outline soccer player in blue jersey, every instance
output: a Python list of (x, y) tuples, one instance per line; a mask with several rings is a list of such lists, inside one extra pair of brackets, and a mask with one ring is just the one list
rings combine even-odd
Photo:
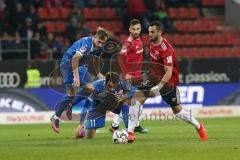
[[(136, 125), (138, 119), (139, 105), (142, 105), (145, 100), (143, 97), (143, 93), (120, 79), (117, 73), (113, 72), (108, 72), (105, 79), (94, 81), (91, 86), (84, 88), (92, 91), (88, 93), (93, 95), (90, 97), (94, 100), (91, 105), (92, 107), (89, 109), (86, 124), (86, 129), (85, 138), (93, 138), (95, 134), (97, 129), (105, 126), (105, 119), (106, 111), (110, 111), (119, 114), (120, 112), (121, 106), (123, 102), (127, 102), (130, 106), (130, 113), (128, 121), (128, 141), (133, 143), (134, 139), (134, 129)], [(76, 138), (84, 138), (84, 131), (80, 125), (76, 131)]]
[[(91, 83), (91, 79), (89, 75), (87, 66), (85, 64), (94, 59), (95, 58), (100, 56), (100, 52), (99, 51), (103, 46), (106, 42), (108, 38), (108, 32), (103, 28), (99, 27), (96, 32), (96, 34), (92, 37), (86, 37), (79, 40), (74, 43), (64, 54), (61, 60), (60, 66), (60, 70), (66, 87), (67, 96), (66, 94), (61, 101), (56, 104), (55, 109), (55, 113), (51, 118), (51, 122), (53, 130), (58, 133), (60, 131), (59, 124), (59, 120), (63, 112), (71, 101), (75, 97), (80, 86), (82, 87), (86, 86), (90, 81)], [(98, 78), (103, 78), (103, 76), (99, 71), (97, 74)], [(86, 93), (87, 95), (88, 90), (84, 90), (84, 94), (83, 92), (82, 95), (83, 97)]]

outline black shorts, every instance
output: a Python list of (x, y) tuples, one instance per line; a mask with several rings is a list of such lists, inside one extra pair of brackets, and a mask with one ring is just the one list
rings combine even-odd
[[(180, 96), (178, 88), (174, 85), (172, 84), (166, 83), (160, 91), (160, 94), (163, 100), (172, 107), (180, 104)], [(143, 81), (140, 86), (136, 87), (143, 92), (146, 97), (149, 97), (149, 93), (151, 88), (157, 85), (159, 82), (156, 81), (150, 76), (147, 80)]]
[(108, 94), (102, 94), (101, 96), (97, 96), (93, 98), (93, 105), (92, 109), (90, 109), (88, 113), (89, 113), (87, 119), (89, 120), (94, 119), (105, 116), (106, 115), (106, 111), (110, 111), (115, 113), (118, 114), (120, 113), (121, 105), (122, 103), (117, 102), (115, 98), (114, 94), (106, 93)]

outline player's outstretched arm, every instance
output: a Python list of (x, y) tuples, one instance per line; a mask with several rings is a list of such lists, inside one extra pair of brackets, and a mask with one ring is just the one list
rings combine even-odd
[(164, 66), (165, 72), (165, 73), (162, 79), (161, 80), (155, 87), (151, 88), (150, 92), (150, 96), (155, 96), (160, 94), (159, 92), (161, 89), (165, 84), (166, 83), (170, 80), (172, 76), (172, 72), (173, 66), (165, 66), (167, 65)]
[(72, 57), (72, 61), (73, 75), (74, 76), (73, 85), (72, 83), (73, 87), (79, 87), (80, 85), (79, 68), (78, 70), (79, 61), (82, 57), (82, 55), (77, 53), (76, 51), (76, 54)]

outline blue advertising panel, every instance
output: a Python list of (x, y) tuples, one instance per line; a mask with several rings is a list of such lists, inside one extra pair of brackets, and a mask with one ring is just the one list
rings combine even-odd
[[(221, 84), (204, 84), (184, 85), (180, 85), (178, 88), (180, 92), (180, 99), (182, 104), (186, 106), (211, 106), (224, 104), (228, 101), (229, 97), (233, 97), (231, 98), (234, 99), (234, 95), (238, 92), (240, 92), (240, 84), (238, 83), (223, 83)], [(29, 89), (28, 91), (48, 106), (50, 110), (53, 110), (56, 103), (62, 98), (62, 94), (51, 89), (47, 88), (39, 88), (37, 89)], [(160, 98), (162, 97), (157, 97), (153, 98), (149, 98), (146, 102), (144, 106), (146, 108), (164, 107), (168, 107), (168, 105)], [(76, 110), (82, 104), (78, 104)]]

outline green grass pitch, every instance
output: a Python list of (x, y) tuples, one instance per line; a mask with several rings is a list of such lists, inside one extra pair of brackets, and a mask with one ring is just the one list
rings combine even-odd
[(105, 160), (161, 160), (159, 159), (168, 160), (240, 160), (240, 118), (219, 118), (215, 119), (200, 119), (204, 122), (209, 135), (209, 142), (200, 142), (197, 134), (194, 128), (189, 124), (179, 121), (146, 121), (141, 124), (150, 130), (150, 134), (136, 134), (137, 140), (132, 144), (112, 144), (111, 134), (108, 132), (109, 122), (105, 128), (99, 130), (96, 138), (91, 140), (82, 139), (74, 139), (74, 131), (77, 124), (75, 123), (65, 123), (61, 125), (61, 133), (57, 134), (51, 130), (50, 124), (26, 125), (0, 125), (0, 160), (83, 160), (96, 160), (100, 159)]

